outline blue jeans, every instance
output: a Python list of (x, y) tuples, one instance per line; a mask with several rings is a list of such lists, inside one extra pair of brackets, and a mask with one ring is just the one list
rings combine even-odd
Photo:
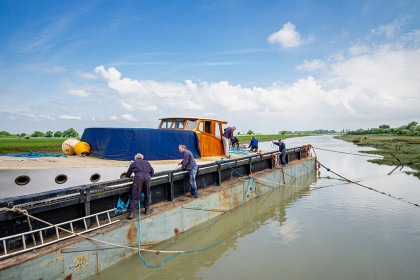
[(194, 169), (189, 170), (190, 182), (191, 189), (190, 191), (191, 195), (196, 196), (198, 196), (197, 190), (196, 177), (195, 179), (197, 172), (197, 167), (192, 168)]
[(286, 151), (285, 151), (281, 153), (280, 156), (281, 165), (285, 166), (286, 164)]

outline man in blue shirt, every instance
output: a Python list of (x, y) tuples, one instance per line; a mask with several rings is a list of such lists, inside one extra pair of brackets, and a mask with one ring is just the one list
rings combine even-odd
[(248, 151), (253, 152), (257, 152), (258, 150), (258, 140), (253, 136), (251, 140), (248, 148), (250, 148), (250, 150)]
[(284, 167), (286, 167), (286, 146), (282, 139), (279, 139), (278, 142), (276, 142), (272, 141), (273, 144), (279, 146), (279, 148), (281, 164)]
[(231, 141), (231, 143), (234, 136), (233, 133), (236, 128), (234, 125), (233, 127), (229, 127), (224, 130), (224, 132), (222, 136), (223, 143), (225, 155), (226, 157), (230, 158), (229, 147), (230, 146), (229, 141)]
[(144, 195), (144, 202), (145, 214), (148, 215), (152, 212), (149, 208), (150, 204), (150, 185), (151, 179), (150, 175), (154, 174), (154, 170), (148, 161), (144, 160), (142, 154), (138, 153), (135, 157), (135, 161), (130, 164), (125, 177), (130, 178), (133, 172), (134, 174), (134, 178), (132, 190), (132, 195), (130, 205), (130, 210), (129, 214), (128, 219), (134, 218), (134, 213), (136, 212), (138, 204), (140, 200), (141, 193), (145, 194)]
[(189, 180), (191, 188), (190, 190), (190, 194), (186, 196), (191, 197), (198, 198), (197, 188), (196, 181), (197, 165), (192, 153), (188, 150), (187, 150), (185, 145), (179, 145), (179, 150), (183, 155), (183, 159), (178, 165), (180, 169), (184, 170), (189, 171), (189, 174), (190, 180)]

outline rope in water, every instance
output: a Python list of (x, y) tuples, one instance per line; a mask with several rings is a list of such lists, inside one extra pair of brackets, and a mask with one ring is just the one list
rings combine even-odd
[(402, 198), (397, 197), (388, 193), (386, 193), (368, 186), (361, 184), (355, 181), (349, 179), (333, 171), (329, 168), (324, 165), (318, 161), (317, 161), (319, 165), (326, 169), (327, 171), (332, 173), (346, 181), (350, 183), (355, 184), (362, 187), (376, 192), (393, 198), (398, 200), (403, 201), (409, 204), (413, 205), (417, 207), (420, 207), (420, 205), (404, 199)]
[(383, 158), (382, 156), (374, 155), (359, 154), (353, 153), (345, 152), (334, 150), (322, 148), (311, 146), (314, 148), (321, 150), (332, 152), (346, 154), (358, 156), (368, 157), (377, 158)]

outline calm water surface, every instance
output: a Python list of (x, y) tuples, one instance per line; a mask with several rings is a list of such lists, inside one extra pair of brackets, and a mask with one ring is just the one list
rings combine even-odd
[[(420, 180), (404, 173), (408, 168), (398, 169), (388, 175), (395, 167), (389, 166), (382, 166), (366, 162), (370, 158), (316, 150), (320, 162), (336, 173), (379, 191), (392, 195), (398, 199), (352, 184), (337, 180), (335, 175), (321, 168), (321, 175), (298, 179), (293, 186), (275, 190), (197, 229), (192, 230), (174, 239), (159, 245), (159, 250), (186, 250), (204, 247), (218, 240), (222, 243), (201, 252), (178, 256), (157, 269), (146, 268), (138, 257), (134, 256), (106, 270), (93, 279), (277, 279), (420, 279), (420, 208), (406, 202), (420, 203)], [(286, 140), (287, 147), (294, 147), (310, 143), (316, 147), (352, 153), (365, 149), (329, 136), (313, 136)], [(149, 264), (158, 264), (165, 256), (156, 256), (152, 254), (144, 254)], [(272, 146), (268, 143), (261, 143), (261, 149), (268, 149)]]

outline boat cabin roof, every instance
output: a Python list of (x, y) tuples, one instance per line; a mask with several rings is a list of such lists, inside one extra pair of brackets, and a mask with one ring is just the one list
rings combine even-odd
[(220, 125), (225, 124), (227, 124), (227, 121), (220, 120), (208, 118), (204, 118), (182, 117), (168, 117), (166, 118), (161, 118), (160, 121), (161, 121), (158, 128), (161, 129), (173, 129), (194, 130), (201, 130), (197, 128), (199, 124), (200, 126), (200, 123), (219, 123)]

